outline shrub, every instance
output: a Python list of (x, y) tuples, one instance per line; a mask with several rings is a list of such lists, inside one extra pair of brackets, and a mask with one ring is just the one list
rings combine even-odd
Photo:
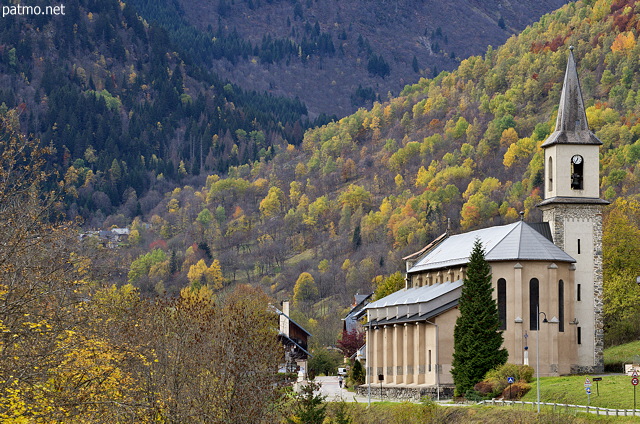
[(486, 381), (481, 381), (474, 386), (474, 390), (484, 396), (486, 396), (491, 395), (494, 391), (494, 387), (490, 382)]
[(506, 400), (518, 400), (522, 398), (531, 388), (529, 384), (522, 381), (518, 381), (518, 382), (511, 384), (511, 387), (507, 386), (502, 393), (502, 398)]
[[(504, 396), (505, 389), (508, 388), (508, 377), (514, 377), (517, 383), (521, 383), (525, 384), (532, 381), (534, 370), (532, 367), (525, 365), (505, 364), (497, 368), (488, 372), (483, 380), (474, 386), (474, 390), (477, 396), (483, 396), (486, 398), (491, 398), (496, 397), (502, 394)], [(512, 394), (514, 389), (514, 385), (512, 385)]]
[(485, 380), (493, 379), (502, 380), (506, 383), (508, 377), (514, 377), (516, 381), (523, 381), (528, 383), (533, 380), (534, 370), (531, 366), (526, 365), (522, 365), (510, 364), (508, 363), (488, 372), (485, 376)]

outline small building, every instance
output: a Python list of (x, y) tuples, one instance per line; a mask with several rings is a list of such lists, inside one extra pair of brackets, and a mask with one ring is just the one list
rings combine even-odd
[(343, 320), (343, 331), (350, 332), (354, 330), (360, 331), (364, 331), (361, 322), (362, 312), (364, 308), (369, 302), (374, 293), (369, 293), (371, 294), (365, 295), (356, 294), (354, 297), (354, 302), (351, 309), (348, 313)]
[(311, 355), (308, 351), (308, 339), (312, 335), (289, 316), (290, 305), (288, 301), (282, 303), (282, 310), (273, 307), (274, 311), (279, 315), (279, 328), (278, 337), (284, 348), (284, 367), (287, 371), (292, 372), (299, 370), (303, 370), (306, 377), (306, 372), (307, 368), (306, 364), (308, 359)]

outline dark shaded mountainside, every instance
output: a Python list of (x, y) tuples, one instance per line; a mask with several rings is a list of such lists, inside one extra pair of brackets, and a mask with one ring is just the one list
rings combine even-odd
[[(112, 0), (72, 0), (65, 3), (65, 15), (55, 16), (40, 15), (6, 16), (0, 22), (0, 101), (5, 107), (19, 109), (21, 129), (56, 147), (56, 156), (51, 163), (64, 175), (68, 185), (67, 206), (70, 218), (80, 214), (92, 225), (101, 226), (105, 217), (117, 212), (129, 219), (150, 209), (174, 184), (208, 172), (225, 172), (227, 168), (272, 156), (274, 144), (300, 144), (305, 127), (310, 127), (306, 108), (301, 102), (245, 90), (224, 80), (190, 60), (175, 47), (163, 29), (149, 25), (127, 4)], [(34, 2), (45, 10), (45, 1)]]
[(520, 31), (543, 15), (565, 4), (565, 0), (519, 1), (437, 0), (358, 0), (350, 1), (314, 0), (131, 0), (145, 18), (166, 28), (174, 40), (194, 56), (212, 66), (217, 73), (245, 88), (300, 99), (307, 105), (312, 116), (322, 113), (341, 117), (353, 112), (360, 106), (370, 106), (374, 100), (388, 100), (390, 92), (396, 96), (405, 85), (417, 81), (420, 76), (433, 77), (442, 70), (453, 70), (464, 57), (483, 53), (488, 45), (501, 45), (511, 35)]
[[(137, 237), (129, 255), (148, 266), (132, 280), (149, 290), (179, 287), (199, 281), (190, 271), (218, 263), (228, 285), (239, 280), (259, 284), (279, 298), (291, 297), (308, 318), (313, 317), (320, 332), (332, 326), (321, 323), (336, 320), (334, 312), (349, 303), (354, 292), (367, 293), (404, 268), (401, 258), (422, 248), (446, 229), (448, 220), (454, 232), (515, 221), (522, 210), (527, 220), (535, 222), (542, 218), (536, 206), (543, 198), (543, 159), (540, 146), (553, 129), (570, 44), (574, 46), (589, 125), (604, 144), (601, 150), (601, 196), (609, 200), (638, 195), (640, 172), (640, 47), (636, 41), (640, 27), (640, 2), (629, 0), (574, 2), (543, 18), (499, 48), (464, 60), (457, 69), (406, 87), (398, 97), (307, 132), (301, 145), (278, 149), (272, 160), (230, 169), (228, 176), (209, 175), (204, 186), (187, 186), (170, 194), (151, 212), (133, 224)], [(158, 248), (160, 253), (154, 262), (146, 253)], [(156, 264), (168, 264), (162, 273)]]

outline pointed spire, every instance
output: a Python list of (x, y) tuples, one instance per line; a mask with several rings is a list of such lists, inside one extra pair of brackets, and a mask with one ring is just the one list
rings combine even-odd
[(587, 120), (573, 52), (573, 47), (571, 45), (568, 59), (562, 91), (559, 106), (555, 130), (542, 145), (542, 147), (547, 147), (554, 144), (592, 144), (601, 145), (602, 143), (589, 129)]

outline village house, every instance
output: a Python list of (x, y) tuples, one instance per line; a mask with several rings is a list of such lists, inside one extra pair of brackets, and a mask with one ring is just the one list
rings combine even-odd
[(542, 145), (545, 159), (544, 199), (538, 206), (542, 211), (544, 222), (535, 224), (520, 221), (461, 234), (445, 233), (419, 252), (406, 258), (406, 288), (367, 305), (366, 339), (367, 381), (397, 392), (412, 392), (416, 396), (439, 393), (445, 396), (452, 394), (453, 331), (459, 313), (458, 306), (467, 264), (475, 239), (481, 242), (492, 271), (493, 296), (497, 303), (509, 363), (539, 365), (540, 376), (603, 371), (602, 210), (608, 202), (599, 198), (599, 139), (589, 130), (573, 53), (570, 48), (555, 130)]

